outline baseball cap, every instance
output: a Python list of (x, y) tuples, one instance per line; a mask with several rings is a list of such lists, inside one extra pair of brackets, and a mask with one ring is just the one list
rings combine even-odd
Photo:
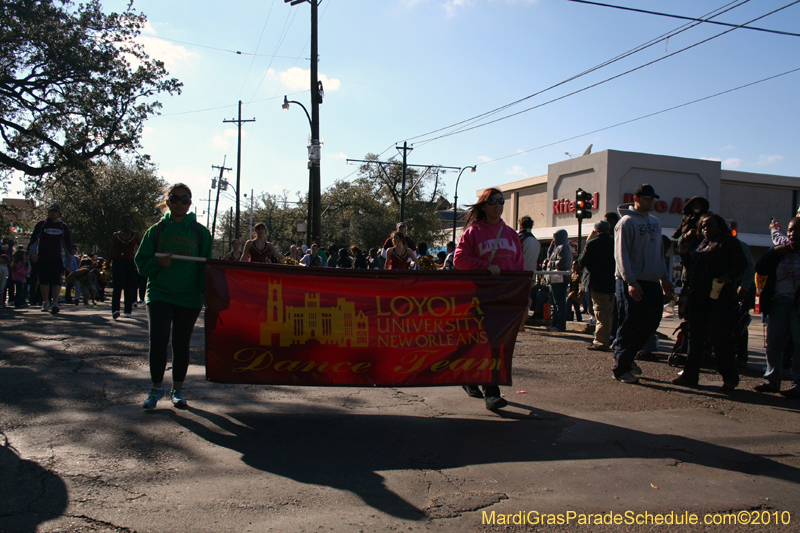
[(396, 224), (396, 228), (399, 229), (400, 227), (404, 227), (406, 226), (405, 222), (401, 221)]
[(634, 192), (634, 195), (640, 197), (645, 197), (660, 198), (655, 192), (653, 187), (649, 184), (642, 184), (638, 186)]
[(594, 229), (599, 232), (603, 231), (607, 232), (611, 232), (611, 227), (610, 223), (604, 220), (598, 220), (594, 225)]
[(60, 213), (62, 212), (57, 204), (53, 204), (48, 208), (48, 212), (54, 210), (59, 212)]

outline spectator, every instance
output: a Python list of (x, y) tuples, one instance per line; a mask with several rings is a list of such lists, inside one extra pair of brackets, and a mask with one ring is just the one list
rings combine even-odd
[(312, 243), (309, 254), (307, 254), (300, 260), (300, 264), (304, 266), (319, 267), (323, 267), (323, 262), (319, 254), (319, 245), (316, 243)]
[(114, 233), (112, 237), (112, 243), (109, 255), (112, 261), (113, 286), (112, 299), (112, 317), (115, 321), (120, 315), (120, 302), (121, 296), (124, 290), (124, 315), (127, 319), (132, 317), (132, 310), (136, 295), (138, 280), (138, 272), (133, 258), (142, 240), (142, 234), (133, 229), (133, 218), (126, 214), (121, 217), (121, 230)]
[[(798, 303), (800, 272), (800, 217), (795, 217), (790, 220), (787, 230), (787, 243), (774, 246), (763, 255), (756, 264), (756, 282), (760, 290), (761, 311), (767, 319), (766, 357), (767, 365), (763, 383), (755, 387), (756, 391), (766, 393), (779, 392), (789, 399), (800, 399), (800, 316), (798, 312)], [(792, 387), (786, 391), (780, 392), (783, 353), (787, 342), (793, 346), (792, 368), (794, 381)]]
[[(65, 304), (73, 304), (73, 299), (74, 283), (67, 280), (65, 290)], [(75, 245), (73, 245), (72, 250), (72, 263), (71, 270), (72, 272), (76, 271), (79, 267), (78, 262), (79, 255), (78, 254), (78, 247)]]
[[(405, 246), (409, 247), (412, 251), (416, 249), (417, 246), (415, 241), (411, 237), (407, 235), (407, 227), (405, 223), (401, 221), (397, 223), (396, 227), (396, 231), (400, 232), (404, 235), (405, 241)], [(394, 245), (392, 240), (394, 233), (384, 242), (382, 249), (382, 257), (385, 258), (387, 257), (387, 250)]]
[(446, 245), (446, 251), (447, 255), (445, 259), (444, 264), (442, 268), (444, 270), (457, 270), (454, 264), (454, 253), (456, 249), (456, 245), (453, 241), (449, 241)]
[(523, 252), (525, 263), (525, 270), (532, 271), (538, 270), (538, 259), (540, 254), (541, 246), (539, 242), (533, 235), (531, 231), (534, 223), (531, 217), (526, 215), (520, 218), (518, 225), (519, 228), (518, 235), (522, 244)]
[(353, 268), (353, 260), (347, 248), (340, 248), (338, 251), (338, 257), (336, 263), (336, 268), (346, 268), (348, 269)]
[[(747, 267), (747, 261), (739, 241), (733, 236), (724, 220), (718, 215), (708, 212), (699, 219), (698, 228), (703, 239), (693, 254), (688, 268), (692, 272), (687, 284), (682, 290), (688, 294), (687, 316), (689, 325), (689, 341), (686, 366), (680, 376), (671, 382), (683, 386), (697, 386), (704, 348), (710, 337), (718, 369), (723, 378), (722, 390), (731, 391), (738, 387), (739, 379), (734, 349), (734, 322), (736, 311), (738, 281)], [(714, 286), (723, 282), (721, 289)]]
[(369, 255), (368, 264), (370, 269), (376, 269), (383, 270), (385, 261), (378, 252), (378, 248), (371, 248), (369, 251)]
[(597, 322), (593, 342), (588, 345), (589, 350), (609, 351), (611, 344), (611, 329), (613, 321), (613, 310), (615, 303), (615, 279), (614, 240), (610, 233), (612, 228), (608, 221), (602, 220), (594, 224), (594, 229), (597, 234), (596, 238), (586, 243), (577, 263), (589, 272), (588, 286)]
[(337, 264), (338, 258), (338, 249), (335, 243), (331, 243), (328, 249), (327, 253), (328, 257), (327, 262), (327, 266), (331, 268), (335, 268)]
[[(0, 308), (6, 308), (6, 293), (7, 285), (10, 285), (9, 280), (9, 265), (8, 256), (4, 253), (0, 253)], [(11, 303), (10, 298), (8, 303)]]
[(636, 383), (641, 372), (634, 360), (637, 353), (657, 329), (662, 317), (664, 292), (670, 298), (674, 290), (665, 267), (660, 223), (657, 218), (649, 214), (653, 209), (657, 196), (651, 184), (642, 184), (635, 189), (633, 205), (621, 205), (618, 209), (622, 217), (615, 229), (616, 299), (619, 321), (615, 346), (615, 364), (613, 368), (613, 377), (624, 383)]
[(738, 286), (737, 292), (739, 319), (737, 323), (737, 327), (735, 345), (736, 358), (739, 369), (742, 369), (746, 367), (748, 359), (748, 345), (749, 339), (748, 326), (750, 323), (750, 311), (754, 308), (755, 300), (754, 280), (755, 268), (755, 263), (748, 245), (740, 240), (741, 245), (747, 262), (747, 267)]
[[(60, 219), (61, 213), (59, 206), (53, 203), (48, 210), (48, 218), (38, 222), (34, 229), (29, 246), (36, 246), (36, 253), (31, 254), (32, 261), (36, 263), (43, 302), (41, 310), (45, 312), (49, 311), (55, 315), (60, 311), (58, 303), (60, 294), (62, 273), (65, 269), (65, 265), (62, 257), (62, 249), (69, 255), (72, 249), (71, 234), (68, 226)], [(66, 268), (71, 268), (71, 259)]]
[[(552, 309), (552, 325), (549, 330), (562, 332), (566, 330), (567, 312), (567, 295), (571, 278), (570, 274), (550, 275), (550, 298)], [(548, 253), (548, 270), (555, 271), (571, 271), (573, 262), (571, 249), (568, 243), (568, 232), (562, 229), (555, 232)]]
[(30, 263), (26, 258), (26, 253), (22, 250), (18, 250), (13, 256), (10, 268), (10, 282), (15, 285), (15, 295), (14, 308), (17, 309), (27, 307), (24, 301), (25, 295), (24, 283), (31, 270)]
[(367, 269), (368, 265), (366, 257), (365, 258), (362, 251), (357, 245), (352, 245), (350, 249), (353, 259), (353, 268), (358, 269)]
[(225, 260), (240, 261), (243, 254), (241, 247), (241, 242), (238, 238), (234, 238), (231, 243), (232, 249), (222, 258)]
[(443, 251), (439, 251), (437, 254), (436, 259), (436, 263), (438, 268), (442, 268), (447, 257), (447, 252)]

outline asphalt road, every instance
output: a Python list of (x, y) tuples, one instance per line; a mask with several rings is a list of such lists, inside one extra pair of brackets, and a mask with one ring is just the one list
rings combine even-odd
[[(134, 309), (134, 319), (112, 321), (108, 303), (99, 309), (65, 306), (57, 317), (34, 310), (0, 312), (0, 532), (252, 532), (517, 531), (800, 531), (800, 402), (752, 392), (763, 356), (759, 324), (752, 325), (753, 362), (737, 392), (723, 394), (717, 374), (707, 373), (696, 390), (671, 385), (676, 370), (663, 361), (639, 362), (645, 373), (637, 386), (611, 380), (611, 354), (586, 351), (589, 335), (575, 332), (552, 334), (531, 326), (519, 336), (514, 361), (514, 386), (501, 388), (511, 405), (495, 415), (457, 387), (403, 389), (328, 388), (222, 385), (204, 381), (202, 326), (195, 329), (193, 359), (185, 389), (190, 408), (179, 412), (163, 400), (154, 412), (140, 408), (148, 388), (147, 327), (144, 310)], [(666, 515), (669, 521), (698, 519), (700, 524), (683, 526), (640, 524), (646, 513)], [(703, 525), (703, 520), (732, 522), (735, 512), (735, 525)], [(666, 318), (660, 330), (671, 332), (676, 320)], [(579, 525), (585, 519), (623, 523)]]

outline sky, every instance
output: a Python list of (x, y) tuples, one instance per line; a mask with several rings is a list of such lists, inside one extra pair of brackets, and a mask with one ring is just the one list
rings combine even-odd
[[(396, 147), (406, 141), (415, 149), (408, 154), (408, 164), (460, 167), (478, 165), (476, 173), (464, 172), (459, 183), (459, 205), (472, 202), (478, 189), (546, 173), (548, 165), (581, 154), (591, 143), (593, 153), (607, 149), (719, 160), (725, 169), (800, 177), (799, 71), (645, 118), (636, 119), (800, 68), (800, 37), (688, 21), (562, 0), (322, 0), (319, 6), (319, 71), (326, 95), (320, 110), (322, 188), (354, 178), (358, 166), (345, 161), (379, 153), (381, 160), (400, 157)], [(164, 61), (170, 74), (184, 83), (182, 95), (161, 95), (162, 111), (145, 123), (142, 152), (150, 155), (164, 179), (192, 186), (199, 216), (206, 207), (211, 181), (219, 173), (211, 165), (232, 167), (225, 177), (236, 184), (237, 126), (223, 121), (237, 118), (237, 101), (242, 101), (242, 119), (256, 119), (242, 125), (241, 193), (243, 211), (249, 206), (250, 191), (276, 193), (287, 190), (292, 201), (308, 186), (307, 154), (308, 122), (300, 107), (280, 108), (285, 94), (309, 108), (310, 4), (291, 6), (282, 0), (221, 2), (204, 0), (135, 0), (132, 8), (147, 15), (149, 21), (140, 39), (151, 56)], [(795, 0), (672, 0), (668, 2), (613, 0), (606, 3), (696, 18), (733, 7), (713, 20), (740, 25), (789, 4)], [(799, 3), (748, 24), (767, 29), (800, 33)], [(505, 106), (510, 106), (482, 120), (496, 122), (453, 134), (455, 125)], [(452, 198), (458, 172), (441, 173), (448, 199)], [(103, 0), (106, 12), (125, 10), (129, 0)], [(652, 41), (649, 47), (599, 68), (595, 68)], [(234, 205), (232, 193), (220, 200), (221, 213)]]

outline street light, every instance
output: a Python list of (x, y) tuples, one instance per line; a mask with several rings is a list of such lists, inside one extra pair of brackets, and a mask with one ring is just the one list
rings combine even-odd
[[(307, 241), (306, 245), (310, 247), (312, 243), (312, 237), (311, 233), (312, 225), (313, 195), (313, 181), (312, 158), (311, 148), (309, 145), (309, 162), (308, 166), (309, 170), (309, 182), (308, 205), (307, 222), (306, 241)], [(292, 103), (299, 105), (304, 111), (308, 119), (309, 125), (313, 134), (313, 124), (310, 116), (307, 110), (303, 104), (297, 101), (288, 101), (286, 94), (281, 108), (288, 111)]]
[(456, 236), (457, 214), (457, 197), (458, 184), (462, 173), (467, 169), (471, 169), (472, 174), (476, 172), (476, 165), (461, 168), (457, 180), (455, 188), (454, 198), (453, 213), (453, 240), (455, 243)]

